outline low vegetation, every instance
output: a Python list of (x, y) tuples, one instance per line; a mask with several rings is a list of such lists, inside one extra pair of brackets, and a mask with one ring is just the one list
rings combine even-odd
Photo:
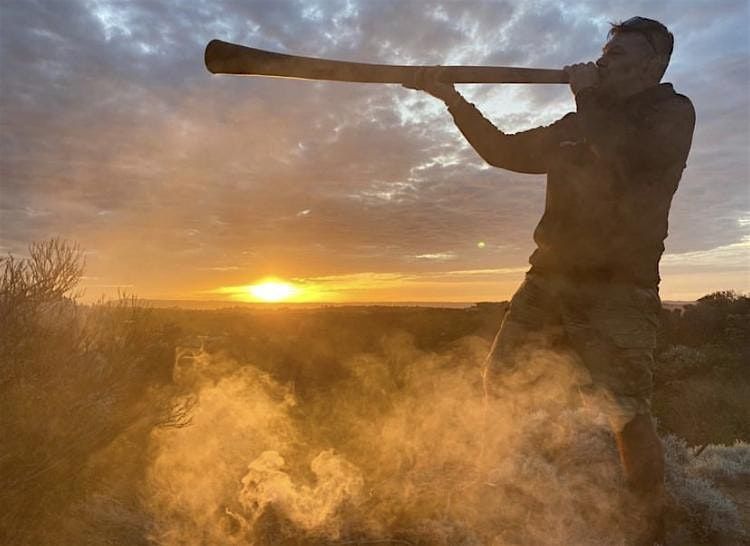
[[(481, 361), (505, 310), (505, 304), (481, 304), (465, 309), (369, 307), (265, 310), (232, 309), (209, 311), (146, 308), (132, 297), (82, 306), (77, 289), (85, 264), (78, 246), (54, 238), (31, 246), (28, 258), (0, 258), (0, 476), (0, 543), (22, 544), (562, 544), (562, 538), (535, 534), (533, 521), (566, 529), (561, 534), (588, 545), (585, 535), (613, 522), (613, 512), (583, 510), (581, 497), (602, 494), (591, 486), (605, 477), (617, 488), (617, 466), (605, 428), (592, 429), (584, 413), (560, 405), (566, 394), (546, 367), (547, 386), (514, 402), (515, 426), (498, 432), (515, 448), (500, 467), (488, 468), (495, 481), (478, 476), (477, 462), (488, 449), (481, 438)], [(670, 486), (675, 498), (672, 544), (738, 543), (747, 522), (747, 486), (750, 475), (750, 401), (750, 297), (720, 291), (678, 309), (664, 309), (655, 373), (654, 411), (670, 458)], [(567, 444), (576, 433), (586, 435), (586, 447), (597, 446), (600, 456), (577, 452)], [(504, 475), (525, 476), (523, 482), (501, 480)], [(571, 513), (560, 514), (562, 504), (571, 505)]]

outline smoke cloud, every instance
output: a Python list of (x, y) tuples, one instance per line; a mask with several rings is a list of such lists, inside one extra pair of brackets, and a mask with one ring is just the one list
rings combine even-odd
[(305, 383), (283, 382), (267, 371), (268, 363), (242, 363), (218, 351), (185, 349), (178, 356), (174, 380), (196, 400), (189, 427), (154, 430), (151, 439), (152, 458), (144, 493), (155, 524), (152, 539), (161, 544), (277, 544), (294, 537), (311, 544), (357, 540), (407, 544), (583, 545), (624, 544), (637, 526), (638, 509), (624, 487), (608, 422), (596, 409), (581, 404), (578, 389), (586, 375), (571, 357), (540, 349), (528, 353), (525, 364), (507, 374), (500, 398), (486, 405), (482, 395), (481, 365), (488, 346), (481, 338), (465, 338), (444, 354), (421, 352), (407, 334), (384, 338), (379, 351), (355, 356), (334, 381)]

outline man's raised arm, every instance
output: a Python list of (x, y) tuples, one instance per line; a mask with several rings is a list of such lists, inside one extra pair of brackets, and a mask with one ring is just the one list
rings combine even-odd
[(509, 135), (504, 133), (482, 115), (476, 107), (467, 101), (457, 92), (452, 84), (439, 81), (439, 66), (435, 70), (425, 69), (418, 72), (413, 85), (407, 85), (408, 88), (423, 90), (441, 100), (447, 105), (456, 125), (469, 143), (484, 160), (491, 165), (521, 173), (536, 174), (546, 173), (549, 148), (556, 144), (554, 126), (542, 127)]

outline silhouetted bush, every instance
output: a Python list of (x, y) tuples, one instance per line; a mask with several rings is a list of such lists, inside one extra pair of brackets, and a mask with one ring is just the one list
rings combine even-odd
[(75, 289), (83, 271), (83, 258), (78, 246), (56, 238), (29, 246), (29, 258), (3, 257), (0, 281), (0, 371), (0, 484), (0, 544), (48, 544), (77, 543), (77, 539), (67, 542), (64, 529), (70, 526), (69, 511), (86, 493), (80, 478), (91, 458), (140, 422), (142, 448), (146, 448), (144, 435), (159, 422), (170, 422), (171, 392), (157, 388), (170, 382), (176, 332), (162, 324), (133, 298), (88, 307), (77, 305)]
[(656, 388), (653, 399), (653, 407), (662, 429), (686, 439), (690, 444), (699, 445), (715, 442), (730, 443), (738, 438), (747, 440), (750, 436), (750, 422), (746, 417), (750, 412), (748, 393), (750, 389), (750, 298), (731, 291), (721, 291), (704, 296), (695, 303), (676, 310), (664, 310), (659, 348), (655, 359), (654, 376)]
[(662, 346), (675, 345), (683, 345), (691, 347), (718, 346), (747, 355), (750, 350), (750, 297), (737, 294), (733, 291), (720, 291), (702, 297), (694, 304), (687, 305), (683, 308), (665, 312), (662, 317), (663, 327)]
[[(81, 277), (84, 266), (83, 254), (76, 244), (56, 238), (30, 244), (28, 258), (18, 258), (12, 255), (0, 258), (0, 352), (7, 364), (20, 365), (18, 361), (26, 358), (37, 349), (36, 344), (41, 337), (75, 336), (74, 327), (76, 318), (75, 295), (74, 291)], [(10, 380), (16, 370), (12, 367), (3, 369), (3, 379)]]

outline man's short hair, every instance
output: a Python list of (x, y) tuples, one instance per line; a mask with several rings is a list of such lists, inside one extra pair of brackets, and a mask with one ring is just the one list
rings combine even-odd
[(665, 71), (673, 51), (674, 42), (674, 38), (665, 25), (658, 21), (638, 16), (618, 23), (611, 23), (611, 27), (608, 34), (608, 38), (625, 33), (638, 33), (644, 36), (653, 50), (655, 54), (663, 56), (665, 60), (664, 69)]

